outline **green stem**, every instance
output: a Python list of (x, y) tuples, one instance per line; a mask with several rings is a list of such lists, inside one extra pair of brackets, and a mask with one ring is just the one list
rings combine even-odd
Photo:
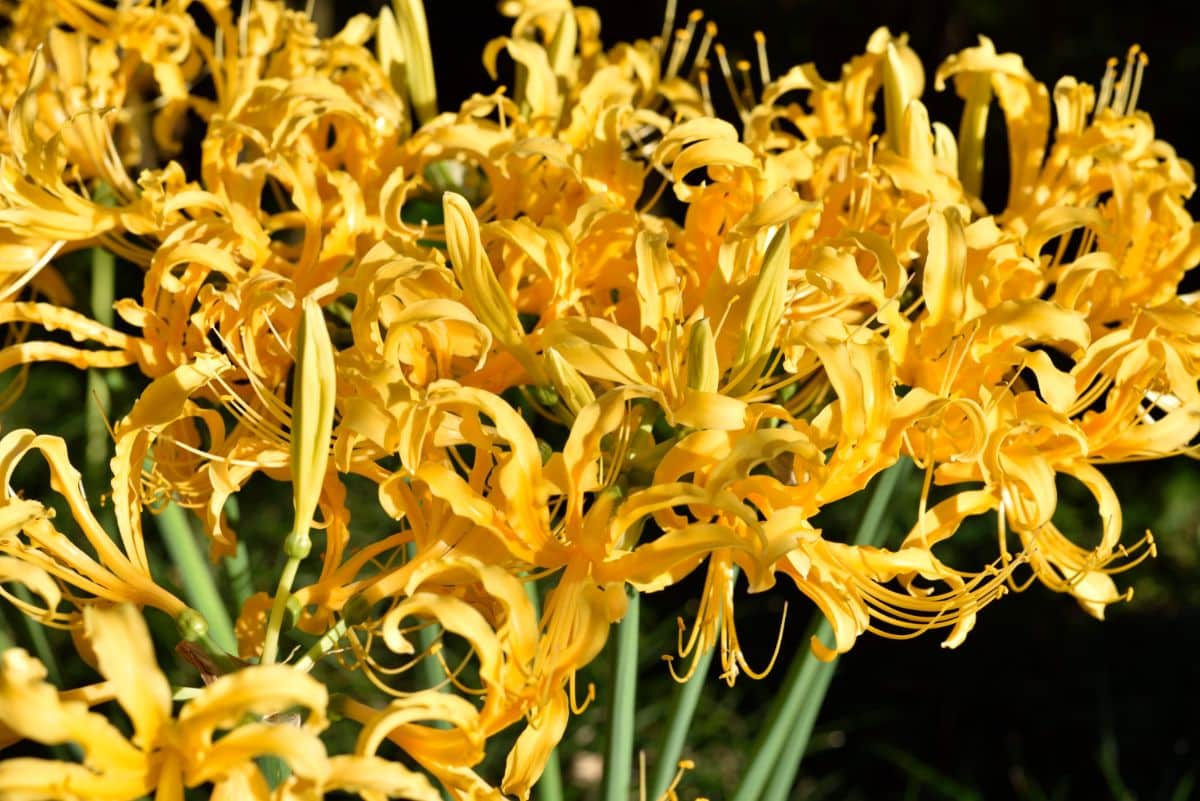
[(676, 691), (667, 734), (660, 751), (651, 785), (649, 799), (659, 799), (665, 794), (678, 768), (678, 763), (708, 675), (715, 648), (711, 648), (695, 657), (696, 662), (692, 675)]
[(182, 576), (184, 593), (190, 605), (205, 618), (212, 641), (220, 648), (229, 653), (237, 653), (237, 646), (233, 624), (215, 583), (210, 564), (197, 542), (185, 512), (175, 504), (169, 502), (154, 519), (172, 561)]
[[(813, 634), (827, 641), (833, 632), (829, 624), (820, 613), (803, 641), (803, 652), (793, 660), (783, 684), (772, 705), (772, 715), (754, 747), (754, 754), (731, 801), (777, 801), (788, 796), (834, 670), (837, 659), (827, 663), (819, 661), (808, 646)], [(904, 460), (889, 468), (877, 479), (853, 540), (855, 545), (879, 546), (887, 535), (882, 521), (892, 494), (901, 478), (908, 473), (908, 461)], [(772, 787), (765, 788), (770, 778)]]
[[(790, 795), (821, 706), (833, 676), (837, 660), (829, 663), (820, 663), (813, 659), (804, 659), (805, 667), (813, 667), (807, 679), (805, 696), (806, 700), (791, 727), (791, 735), (784, 743), (776, 769), (771, 775), (770, 781), (763, 796), (763, 801), (787, 801)], [(828, 637), (832, 632), (827, 622), (823, 621), (817, 636)]]
[[(108, 485), (109, 434), (106, 420), (111, 408), (111, 392), (102, 370), (92, 369), (87, 372), (87, 400), (85, 404), (85, 428), (84, 469), (85, 483), (89, 494), (99, 495), (103, 493)], [(91, 248), (91, 281), (90, 304), (93, 317), (102, 325), (111, 327), (113, 320), (113, 307), (115, 292), (115, 256), (101, 247)]]
[(248, 551), (244, 541), (239, 541), (236, 547), (234, 556), (224, 558), (224, 567), (231, 587), (235, 609), (242, 609), (245, 603), (254, 593), (254, 588)]
[(320, 638), (294, 665), (297, 670), (307, 672), (311, 670), (320, 659), (336, 647), (348, 629), (348, 620), (344, 617), (340, 617), (335, 625), (325, 632)]
[(277, 660), (279, 637), (288, 600), (291, 595), (291, 589), (298, 571), (301, 558), (293, 556), (289, 556), (286, 561), (278, 583), (266, 629), (261, 664), (272, 664)]
[[(557, 747), (551, 751), (544, 770), (534, 787), (534, 791), (538, 801), (563, 801), (563, 784), (560, 751)], [(540, 620), (541, 616), (541, 600), (539, 588), (535, 580), (527, 579), (524, 584), (524, 588), (533, 608), (535, 616)]]
[(609, 738), (605, 766), (604, 801), (628, 801), (634, 751), (640, 598), (636, 591), (629, 589), (627, 597), (627, 610), (618, 627), (613, 657), (614, 667), (614, 684), (609, 713)]

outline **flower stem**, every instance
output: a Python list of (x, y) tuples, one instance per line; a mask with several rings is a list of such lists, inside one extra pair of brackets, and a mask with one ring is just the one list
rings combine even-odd
[[(110, 437), (106, 421), (111, 405), (111, 392), (103, 371), (91, 368), (87, 373), (87, 400), (84, 411), (85, 423), (84, 469), (85, 483), (89, 494), (101, 495), (108, 485), (108, 464)], [(113, 320), (113, 307), (115, 291), (115, 256), (104, 248), (96, 247), (91, 249), (91, 279), (90, 306), (94, 318), (102, 325), (111, 327)]]
[(218, 590), (208, 560), (199, 547), (185, 512), (173, 503), (168, 503), (154, 520), (173, 563), (182, 575), (184, 593), (190, 605), (205, 618), (212, 641), (228, 653), (237, 653), (237, 645), (232, 621)]
[(706, 681), (715, 649), (710, 649), (695, 657), (696, 662), (692, 675), (676, 691), (667, 734), (660, 751), (651, 786), (650, 798), (659, 799), (665, 794), (678, 769), (678, 765), (694, 715)]
[(273, 664), (277, 658), (279, 637), (288, 600), (291, 595), (291, 590), (302, 558), (289, 555), (285, 564), (278, 583), (266, 629), (261, 664)]
[[(828, 641), (833, 629), (820, 613), (809, 629), (809, 636), (803, 638), (803, 653), (794, 658), (783, 684), (772, 705), (772, 715), (754, 747), (754, 754), (731, 801), (779, 801), (788, 797), (835, 667), (837, 659), (827, 663), (819, 661), (807, 645), (813, 635)], [(855, 545), (881, 545), (887, 533), (882, 521), (892, 494), (902, 477), (908, 473), (910, 463), (905, 459), (887, 470), (877, 479), (853, 540)]]
[(251, 572), (248, 550), (244, 542), (239, 541), (236, 547), (234, 556), (224, 558), (224, 566), (232, 591), (235, 608), (240, 609), (254, 592), (253, 580)]
[(605, 768), (604, 801), (627, 801), (633, 765), (640, 607), (639, 594), (630, 588), (627, 592), (627, 606), (625, 615), (618, 627), (613, 657), (614, 665), (614, 688), (609, 713), (609, 737)]
[(348, 620), (344, 617), (339, 617), (335, 625), (325, 632), (294, 665), (297, 670), (307, 672), (311, 670), (319, 660), (333, 649), (341, 640), (348, 628)]
[[(791, 723), (789, 736), (783, 744), (776, 770), (772, 773), (762, 801), (786, 801), (790, 796), (799, 767), (804, 755), (821, 706), (833, 676), (837, 659), (829, 663), (819, 663), (809, 652), (804, 660), (804, 669), (810, 669), (805, 686), (805, 698), (798, 715)], [(817, 632), (817, 636), (828, 637), (833, 633), (827, 622), (823, 621)]]

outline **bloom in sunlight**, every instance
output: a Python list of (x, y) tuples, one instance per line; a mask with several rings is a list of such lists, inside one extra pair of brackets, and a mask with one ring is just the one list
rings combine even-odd
[[(604, 691), (580, 679), (642, 595), (703, 575), (699, 605), (674, 644), (683, 680), (715, 649), (725, 682), (771, 669), (748, 660), (736, 622), (741, 591), (810, 598), (833, 634), (798, 644), (781, 629), (776, 646), (834, 660), (868, 631), (900, 640), (938, 629), (946, 647), (958, 647), (999, 598), (1039, 581), (1096, 617), (1129, 594), (1112, 577), (1155, 551), (1150, 534), (1130, 536), (1103, 465), (1194, 453), (1200, 432), (1200, 310), (1180, 282), (1200, 260), (1200, 230), (1185, 206), (1195, 175), (1137, 106), (1147, 58), (1136, 48), (1095, 87), (1066, 77), (1049, 88), (986, 37), (927, 73), (905, 35), (879, 28), (834, 77), (807, 63), (778, 71), (757, 35), (757, 69), (731, 58), (699, 11), (650, 40), (604, 42), (599, 12), (561, 0), (504, 0), (512, 28), (481, 53), (495, 88), (459, 101), (441, 95), (420, 0), (353, 17), (331, 36), (284, 2), (26, 0), (13, 6), (0, 57), (0, 374), (0, 406), (22, 402), (23, 376), (53, 362), (89, 371), (92, 435), (78, 455), (66, 432), (0, 431), (0, 595), (39, 624), (62, 630), (103, 681), (71, 690), (51, 687), (46, 656), (11, 647), (0, 656), (0, 740), (79, 746), (81, 762), (22, 756), (0, 761), (0, 795), (13, 798), (182, 799), (187, 788), (209, 787), (214, 798), (320, 799), (327, 790), (419, 799), (529, 797), (573, 717)], [(922, 486), (902, 540), (869, 526), (856, 536), (820, 523), (820, 512), (892, 480), (912, 462)], [(984, 205), (987, 117), (1000, 110), (1007, 130), (1009, 183), (1002, 209)], [(1064, 532), (1055, 521), (1062, 480), (1081, 484), (1096, 509), (1096, 530)], [(960, 534), (978, 517), (995, 533), (993, 554), (967, 564)], [(181, 645), (191, 683), (172, 688), (154, 656)], [(960, 119), (931, 121), (926, 88), (962, 98)], [(171, 619), (170, 641), (152, 642), (142, 613)]]
[[(254, 760), (268, 753), (284, 760), (292, 770), (283, 798), (322, 798), (326, 789), (365, 790), (396, 796), (436, 799), (437, 795), (424, 777), (380, 760), (349, 756), (328, 758), (317, 734), (326, 726), (327, 690), (310, 676), (283, 666), (256, 666), (214, 680), (174, 712), (170, 685), (158, 668), (148, 630), (133, 605), (87, 608), (83, 622), (104, 682), (64, 694), (45, 682), (46, 668), (22, 649), (8, 649), (0, 658), (0, 723), (14, 736), (50, 745), (74, 743), (83, 751), (82, 765), (37, 758), (16, 758), (0, 761), (0, 789), (6, 798), (87, 799), (137, 799), (153, 791), (157, 799), (183, 799), (184, 789), (211, 783), (214, 798), (269, 798), (268, 786)], [(111, 721), (87, 707), (115, 699), (132, 725), (133, 734), (127, 739)], [(294, 708), (303, 708), (305, 716), (270, 719)]]

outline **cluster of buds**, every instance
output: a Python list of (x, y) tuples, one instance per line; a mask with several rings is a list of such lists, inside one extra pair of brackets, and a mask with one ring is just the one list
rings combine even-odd
[[(987, 40), (946, 60), (933, 75), (965, 101), (958, 132), (928, 117), (922, 63), (904, 38), (881, 28), (834, 79), (805, 64), (775, 75), (759, 35), (757, 68), (730, 59), (697, 13), (652, 40), (603, 46), (598, 13), (563, 0), (506, 0), (513, 31), (486, 46), (483, 63), (510, 83), (439, 114), (423, 11), (410, 0), (322, 39), (310, 18), (273, 0), (256, 0), (235, 13), (227, 0), (130, 0), (113, 8), (88, 0), (23, 1), (13, 9), (0, 57), (0, 275), (1, 371), (50, 362), (141, 376), (145, 387), (112, 429), (110, 531), (61, 437), (24, 430), (0, 431), (0, 580), (5, 598), (44, 625), (67, 629), (104, 683), (60, 691), (23, 649), (5, 651), (0, 669), (0, 739), (79, 744), (85, 764), (23, 759), (0, 762), (0, 796), (181, 799), (184, 787), (212, 786), (214, 798), (316, 799), (333, 790), (421, 799), (527, 797), (581, 700), (574, 677), (600, 653), (633, 592), (656, 592), (706, 570), (699, 614), (679, 649), (686, 658), (717, 648), (725, 680), (753, 672), (738, 644), (733, 590), (803, 593), (831, 623), (834, 642), (810, 642), (821, 659), (848, 651), (866, 630), (897, 638), (943, 628), (947, 647), (961, 644), (986, 604), (1034, 580), (1070, 596), (1095, 617), (1124, 596), (1110, 576), (1154, 550), (1149, 536), (1123, 544), (1120, 503), (1097, 465), (1191, 452), (1200, 430), (1200, 311), (1179, 283), (1200, 258), (1200, 231), (1184, 207), (1194, 175), (1136, 106), (1145, 56), (1110, 66), (1099, 89), (1064, 77), (1050, 90)], [(237, 654), (219, 646), (208, 621), (154, 574), (144, 516), (180, 506), (207, 542), (214, 564), (240, 547), (230, 502), (255, 478), (292, 486), (294, 514), (267, 538), (286, 563), (253, 566), (264, 582), (235, 609)], [(915, 523), (895, 548), (865, 545), (811, 523), (825, 506), (853, 496), (902, 459), (925, 471)], [(71, 252), (110, 252), (138, 292), (116, 300), (106, 323), (70, 295)], [(173, 616), (206, 685), (171, 695), (138, 609)], [(984, 130), (995, 105), (1007, 122), (1009, 188), (1002, 210), (983, 205)], [(946, 565), (935, 548), (979, 515), (995, 521), (996, 558), (977, 566)], [(1063, 533), (1053, 523), (1061, 478), (1076, 479), (1095, 497), (1099, 530)], [(27, 456), (44, 459), (60, 511), (10, 485)], [(332, 714), (362, 726), (353, 753), (329, 754), (320, 736)], [(364, 529), (351, 520), (347, 495), (372, 485), (385, 527)], [(479, 773), (489, 739), (514, 726), (518, 733), (501, 776)], [(89, 706), (115, 698), (134, 724), (128, 739)], [(716, 116), (710, 77), (723, 78), (737, 118)], [(272, 789), (255, 757), (282, 758), (291, 774)], [(413, 667), (433, 660), (445, 678), (424, 686)]]

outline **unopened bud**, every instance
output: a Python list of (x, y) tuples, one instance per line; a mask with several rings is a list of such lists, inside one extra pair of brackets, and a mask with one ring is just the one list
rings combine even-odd
[(732, 372), (736, 373), (767, 355), (773, 346), (783, 317), (791, 251), (789, 227), (784, 225), (775, 232), (767, 246), (763, 261), (754, 285)]
[(547, 370), (558, 396), (570, 411), (576, 416), (586, 406), (595, 400), (595, 395), (587, 381), (555, 348), (551, 347), (546, 349), (544, 356)]
[(320, 306), (313, 298), (305, 298), (302, 303), (302, 314), (296, 338), (296, 370), (293, 387), (293, 405), (290, 458), (294, 498), (295, 517), (293, 529), (284, 548), (306, 554), (311, 547), (308, 534), (320, 495), (328, 463), (336, 396), (336, 370), (333, 348)]
[(702, 318), (692, 326), (689, 335), (687, 350), (687, 373), (688, 387), (694, 390), (716, 393), (719, 389), (720, 371), (715, 340), (708, 318)]
[(187, 608), (180, 612), (175, 621), (181, 637), (188, 642), (197, 642), (207, 635), (209, 628), (206, 618), (199, 612), (191, 608)]

